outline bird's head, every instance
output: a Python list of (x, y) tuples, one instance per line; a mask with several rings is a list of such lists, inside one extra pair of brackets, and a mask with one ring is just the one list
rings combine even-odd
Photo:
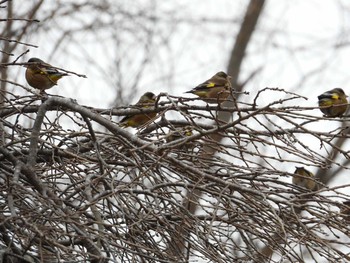
[[(44, 60), (43, 62), (41, 59), (37, 58), (33, 57), (35, 58), (30, 58), (27, 63), (34, 64), (34, 65), (37, 64), (44, 64)], [(24, 67), (28, 67), (31, 65), (24, 65)]]
[(225, 78), (229, 80), (232, 78), (232, 77), (226, 74), (225, 72), (221, 71), (217, 73), (216, 72), (216, 76), (221, 78)]
[(144, 93), (141, 97), (139, 101), (139, 103), (153, 103), (155, 102), (157, 97), (156, 96), (154, 93), (150, 92), (145, 92), (147, 93)]
[(217, 73), (216, 72), (216, 76), (220, 77), (225, 78), (228, 76), (225, 72), (221, 71)]
[(155, 100), (156, 99), (156, 95), (154, 93), (150, 92), (146, 92), (142, 97), (143, 97), (147, 100)]
[(345, 95), (345, 93), (343, 89), (341, 88), (335, 88), (330, 92), (335, 93), (336, 93), (340, 95)]

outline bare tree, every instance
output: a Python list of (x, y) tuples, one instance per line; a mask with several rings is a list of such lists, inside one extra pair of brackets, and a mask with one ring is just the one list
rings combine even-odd
[[(42, 21), (48, 25), (73, 16), (83, 17), (86, 11), (97, 10), (94, 24), (83, 19), (80, 26), (63, 28), (55, 49), (66, 46), (65, 40), (76, 41), (73, 33), (90, 31), (100, 35), (106, 27), (123, 20), (116, 19), (109, 23), (104, 19), (119, 15), (132, 16), (139, 26), (145, 25), (138, 34), (148, 36), (140, 44), (146, 51), (139, 67), (132, 73), (137, 75), (129, 85), (131, 93), (125, 95), (124, 67), (118, 58), (114, 64), (118, 78), (103, 80), (118, 85), (115, 102), (117, 106), (136, 89), (154, 55), (154, 34), (145, 22), (155, 23), (158, 15), (145, 12), (136, 13), (106, 1), (96, 4), (88, 2), (55, 6), (55, 12), (45, 7), (42, 0), (34, 6), (29, 6), (25, 17), (19, 19), (22, 27), (14, 28), (13, 1), (4, 1), (0, 4), (9, 12), (3, 28), (1, 51), (6, 54), (17, 58), (11, 61), (9, 56), (2, 59), (0, 127), (2, 136), (0, 151), (0, 208), (0, 249), (3, 262), (63, 262), (67, 261), (122, 262), (303, 262), (309, 259), (318, 262), (322, 258), (332, 263), (348, 257), (348, 207), (341, 202), (349, 199), (343, 190), (349, 185), (331, 187), (327, 186), (331, 178), (347, 169), (349, 154), (344, 144), (348, 138), (347, 116), (333, 119), (310, 114), (311, 107), (298, 107), (306, 98), (296, 93), (277, 87), (260, 88), (256, 95), (242, 96), (246, 85), (259, 73), (259, 69), (253, 70), (248, 78), (241, 80), (241, 67), (252, 36), (263, 11), (265, 1), (251, 0), (248, 4), (230, 55), (227, 72), (232, 75), (235, 91), (225, 103), (201, 106), (197, 100), (161, 93), (155, 108), (143, 109), (116, 107), (109, 109), (84, 106), (74, 100), (60, 96), (40, 96), (11, 78), (8, 70), (23, 65), (17, 61), (31, 45), (25, 37), (31, 32), (42, 31), (46, 28), (35, 19), (41, 9)], [(141, 112), (157, 112), (159, 117), (135, 134), (119, 126), (113, 118)], [(323, 168), (316, 175), (317, 189), (312, 191), (290, 184), (294, 166), (310, 166)], [(168, 143), (168, 132), (183, 127), (191, 127), (193, 134)], [(321, 122), (336, 126), (327, 133), (314, 128)], [(24, 89), (31, 95), (18, 95), (10, 91), (11, 84)], [(259, 103), (266, 94), (273, 94), (276, 99), (266, 104)], [(121, 43), (121, 37), (112, 30), (112, 42)], [(110, 72), (104, 72), (97, 61), (93, 67), (110, 77)], [(317, 142), (321, 149), (310, 144), (307, 140)], [(334, 173), (329, 170), (330, 166), (338, 168)], [(87, 55), (87, 61), (96, 59)]]

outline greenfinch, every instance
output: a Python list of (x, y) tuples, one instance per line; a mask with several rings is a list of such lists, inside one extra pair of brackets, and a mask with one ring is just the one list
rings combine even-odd
[(220, 71), (213, 76), (209, 79), (195, 87), (195, 88), (191, 90), (186, 92), (186, 93), (190, 93), (194, 94), (198, 96), (204, 101), (210, 103), (214, 103), (219, 101), (219, 102), (227, 99), (227, 98), (231, 93), (231, 80), (230, 82), (231, 77), (224, 72)]
[[(179, 128), (175, 130), (170, 130), (168, 134), (166, 135), (165, 139), (167, 143), (174, 142), (182, 139), (193, 135), (192, 128), (188, 126), (187, 127)], [(194, 142), (187, 142), (185, 143), (181, 142), (178, 144), (176, 144), (176, 148), (180, 149), (181, 150), (188, 151), (194, 148), (195, 146)]]
[(165, 137), (167, 143), (177, 140), (193, 135), (192, 130), (190, 127), (185, 127), (185, 128), (174, 130), (176, 131), (171, 131), (167, 134), (166, 139)]
[(296, 167), (296, 169), (294, 173), (292, 181), (294, 185), (296, 185), (310, 190), (314, 190), (317, 184), (315, 180), (315, 178), (314, 174), (307, 170), (303, 167)]
[(61, 72), (54, 68), (49, 64), (45, 63), (45, 62), (38, 58), (30, 58), (28, 61), (29, 64), (24, 67), (27, 67), (25, 74), (25, 77), (29, 85), (36, 89), (41, 90), (39, 91), (44, 92), (45, 90), (50, 88), (57, 84), (57, 81), (63, 77), (68, 75), (68, 74)]
[(322, 94), (318, 96), (318, 102), (320, 109), (325, 116), (332, 117), (339, 117), (343, 115), (347, 110), (348, 106), (348, 101), (344, 92), (343, 89), (339, 88), (335, 88)]
[[(155, 118), (157, 114), (156, 112), (151, 112), (153, 113), (142, 113), (134, 115), (128, 115), (122, 118), (120, 122), (118, 123), (123, 127), (130, 127), (137, 128), (141, 126)], [(138, 108), (144, 109), (152, 107), (154, 107), (156, 102), (156, 95), (151, 92), (145, 92), (147, 93), (143, 94), (139, 100), (134, 106)]]

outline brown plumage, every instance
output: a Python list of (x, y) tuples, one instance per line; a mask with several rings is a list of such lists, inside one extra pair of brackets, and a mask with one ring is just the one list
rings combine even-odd
[(191, 90), (186, 92), (186, 93), (190, 93), (194, 94), (198, 96), (206, 102), (210, 103), (214, 103), (221, 102), (227, 99), (228, 97), (231, 93), (231, 80), (230, 82), (231, 77), (221, 70), (209, 79), (195, 87), (195, 88)]
[(37, 58), (32, 58), (27, 62), (31, 64), (26, 65), (27, 68), (25, 73), (25, 77), (29, 85), (36, 89), (38, 89), (42, 92), (46, 91), (45, 90), (50, 88), (57, 84), (57, 81), (64, 76), (67, 76), (68, 74), (60, 72), (56, 69), (52, 68), (52, 66)]
[(186, 128), (181, 128), (174, 131), (172, 130), (170, 130), (165, 139), (167, 143), (177, 140), (193, 135), (191, 127), (184, 127)]
[[(178, 128), (175, 130), (169, 130), (169, 133), (166, 135), (165, 139), (167, 143), (174, 142), (172, 148), (176, 148), (180, 150), (187, 151), (191, 150), (195, 147), (195, 143), (192, 141), (183, 142), (182, 139), (193, 135), (193, 131), (191, 127), (189, 126), (186, 127)], [(175, 141), (179, 141), (178, 143)]]
[[(123, 119), (119, 122), (122, 127), (132, 127), (136, 128), (141, 126), (145, 124), (155, 118), (157, 114), (156, 112), (151, 112), (153, 113), (144, 113), (133, 115), (128, 115), (122, 118)], [(135, 107), (140, 108), (147, 109), (145, 108), (155, 107), (156, 97), (152, 92), (146, 92), (146, 93), (142, 95), (138, 102), (134, 105)]]
[(295, 185), (311, 190), (314, 190), (317, 185), (314, 174), (307, 170), (303, 167), (296, 167), (292, 181)]
[(347, 110), (348, 106), (348, 101), (346, 97), (345, 92), (340, 88), (337, 88), (330, 90), (318, 96), (318, 102), (320, 109), (323, 113), (325, 115), (328, 117), (339, 117), (343, 115)]

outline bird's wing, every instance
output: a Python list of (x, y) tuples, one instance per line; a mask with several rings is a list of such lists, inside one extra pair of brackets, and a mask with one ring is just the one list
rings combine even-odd
[(326, 92), (318, 96), (319, 101), (320, 100), (325, 99), (339, 99), (340, 96), (336, 93), (335, 93)]
[[(126, 115), (118, 122), (121, 123), (128, 120), (129, 118), (135, 116), (136, 114), (134, 115)], [(134, 105), (129, 105), (129, 108), (136, 109), (144, 108), (145, 107), (140, 107), (141, 102), (140, 104), (139, 102)]]
[(218, 79), (214, 81), (212, 81), (208, 80), (199, 85), (192, 90), (205, 90), (216, 87), (223, 87), (227, 86), (227, 80), (225, 79)]

